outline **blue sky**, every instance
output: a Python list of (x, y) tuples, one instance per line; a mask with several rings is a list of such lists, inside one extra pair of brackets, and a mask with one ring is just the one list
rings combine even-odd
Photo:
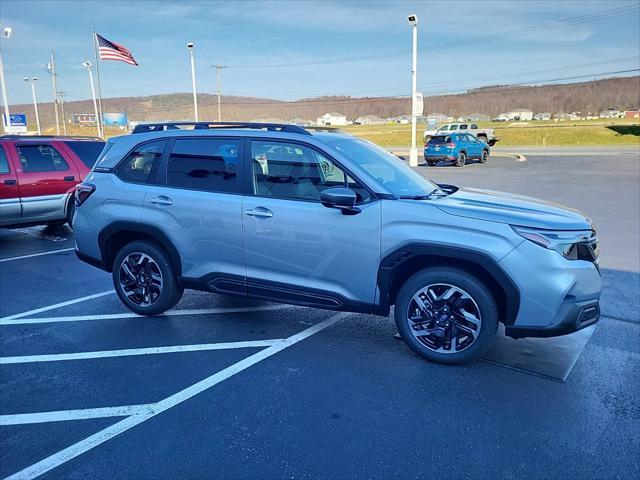
[[(410, 93), (411, 33), (405, 15), (416, 12), (420, 18), (418, 86), (423, 93), (454, 92), (477, 86), (537, 81), (640, 68), (640, 1), (558, 0), (446, 1), (228, 1), (55, 1), (1, 0), (0, 25), (13, 27), (14, 37), (1, 42), (10, 104), (30, 102), (31, 98), (24, 76), (39, 76), (39, 99), (51, 101), (50, 77), (44, 69), (51, 49), (56, 51), (59, 89), (71, 100), (91, 98), (88, 77), (80, 63), (93, 57), (91, 30), (94, 25), (98, 33), (129, 48), (141, 66), (136, 68), (120, 62), (103, 62), (101, 68), (103, 97), (131, 96), (190, 91), (191, 87), (187, 42), (195, 42), (198, 92), (215, 92), (214, 62), (230, 66), (223, 73), (223, 93), (290, 100), (321, 95), (405, 95)], [(455, 46), (444, 44), (495, 34), (495, 41), (474, 41)], [(521, 35), (522, 29), (542, 25), (546, 26), (529, 35)], [(608, 10), (607, 18), (594, 21), (592, 15)], [(562, 20), (585, 16), (567, 24)]]

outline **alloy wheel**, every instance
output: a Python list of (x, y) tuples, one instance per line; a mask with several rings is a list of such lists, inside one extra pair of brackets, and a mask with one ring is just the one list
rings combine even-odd
[(147, 307), (155, 303), (161, 295), (163, 288), (163, 278), (162, 273), (156, 261), (148, 255), (140, 252), (135, 252), (127, 255), (121, 263), (119, 271), (119, 280), (122, 291), (129, 300), (139, 306)]
[(423, 345), (434, 352), (448, 354), (458, 353), (470, 347), (477, 339), (480, 334), (482, 322), (480, 311), (476, 302), (467, 292), (460, 288), (452, 285), (442, 283), (428, 285), (415, 293), (409, 303), (406, 317), (412, 335)]

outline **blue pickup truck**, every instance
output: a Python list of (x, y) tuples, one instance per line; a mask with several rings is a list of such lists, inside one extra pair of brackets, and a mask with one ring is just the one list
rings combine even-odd
[(424, 156), (426, 161), (429, 166), (434, 166), (440, 161), (451, 161), (455, 166), (460, 167), (464, 166), (468, 159), (477, 159), (482, 163), (486, 163), (490, 154), (490, 146), (469, 133), (451, 133), (432, 136), (425, 145)]

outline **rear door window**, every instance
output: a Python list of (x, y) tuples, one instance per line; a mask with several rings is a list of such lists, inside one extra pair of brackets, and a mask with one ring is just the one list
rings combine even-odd
[(461, 129), (459, 130), (467, 130), (468, 126), (467, 124), (461, 124), (459, 128)]
[(167, 140), (160, 140), (139, 145), (122, 161), (116, 169), (116, 175), (125, 182), (146, 184), (152, 183), (159, 165), (162, 154), (167, 144)]
[(3, 147), (0, 144), (0, 174), (6, 174), (10, 173), (10, 169), (7, 156)]
[(66, 141), (65, 143), (80, 159), (88, 168), (92, 168), (103, 148), (106, 142), (96, 141)]
[(176, 140), (168, 160), (167, 173), (167, 186), (216, 192), (240, 193), (242, 188), (239, 179), (239, 174), (242, 170), (239, 165), (241, 140), (235, 139), (213, 138), (200, 138), (196, 139), (180, 139)]
[(53, 146), (44, 144), (41, 145), (31, 144), (29, 145), (19, 145), (16, 147), (18, 152), (23, 172), (28, 173), (65, 171), (69, 170), (69, 166), (62, 156)]

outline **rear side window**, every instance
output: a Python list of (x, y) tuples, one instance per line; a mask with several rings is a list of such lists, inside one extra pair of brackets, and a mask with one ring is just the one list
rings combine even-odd
[(461, 124), (459, 128), (461, 129), (459, 130), (467, 130), (468, 126), (467, 124)]
[(126, 182), (137, 183), (152, 183), (159, 165), (161, 157), (167, 143), (166, 139), (138, 145), (120, 164), (116, 170), (116, 175), (122, 180)]
[(167, 186), (216, 192), (240, 192), (241, 188), (238, 179), (240, 145), (237, 139), (204, 138), (200, 139), (182, 139), (176, 140), (168, 160), (167, 173)]
[(471, 124), (471, 129), (478, 129), (478, 125), (476, 124)]
[(0, 174), (5, 174), (10, 173), (10, 170), (7, 157), (3, 147), (1, 145), (0, 147)]
[(52, 145), (19, 145), (17, 147), (23, 172), (27, 173), (65, 171), (69, 170), (69, 166), (60, 153)]
[(104, 142), (96, 141), (67, 141), (65, 143), (80, 159), (88, 168), (92, 168), (101, 152), (105, 144)]
[(435, 136), (430, 138), (427, 144), (436, 145), (448, 143), (451, 141), (451, 137), (441, 135), (439, 136)]

